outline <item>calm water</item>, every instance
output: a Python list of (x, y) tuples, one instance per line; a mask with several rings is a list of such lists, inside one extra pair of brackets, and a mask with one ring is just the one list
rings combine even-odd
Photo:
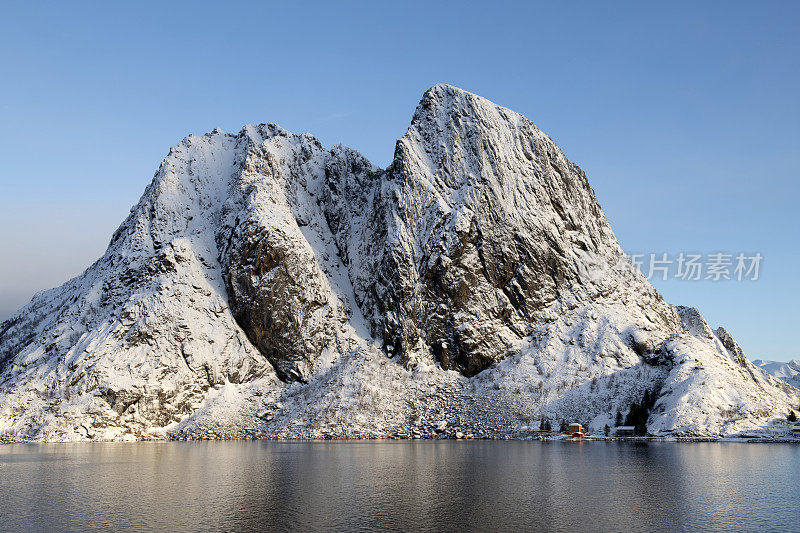
[(0, 528), (8, 530), (305, 530), (371, 531), (376, 530), (463, 530), (500, 531), (541, 530), (629, 531), (633, 530), (800, 531), (800, 446), (718, 443), (678, 444), (578, 443), (485, 441), (281, 442), (132, 443), (0, 446)]

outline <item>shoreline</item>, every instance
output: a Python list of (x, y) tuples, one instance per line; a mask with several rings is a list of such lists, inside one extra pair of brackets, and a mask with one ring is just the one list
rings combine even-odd
[(210, 435), (197, 437), (171, 436), (160, 438), (155, 436), (131, 439), (95, 440), (69, 440), (53, 441), (18, 439), (0, 436), (0, 445), (27, 444), (67, 444), (173, 442), (205, 442), (214, 441), (231, 442), (256, 441), (293, 443), (316, 442), (362, 442), (415, 441), (465, 441), (570, 442), (578, 443), (588, 442), (652, 443), (659, 442), (682, 443), (733, 443), (756, 444), (800, 444), (800, 438), (786, 437), (705, 437), (670, 436), (608, 437), (600, 436), (587, 436), (576, 438), (565, 435), (529, 436), (525, 437), (505, 435), (501, 436), (482, 436), (478, 437), (467, 435), (460, 437), (451, 436), (421, 437), (395, 435), (372, 437), (293, 437), (243, 436), (224, 436)]

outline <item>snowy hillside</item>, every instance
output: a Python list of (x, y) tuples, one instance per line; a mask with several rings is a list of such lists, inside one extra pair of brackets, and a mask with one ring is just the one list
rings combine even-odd
[(646, 427), (654, 435), (713, 436), (770, 429), (798, 404), (798, 390), (756, 369), (727, 330), (712, 330), (696, 309), (669, 306), (624, 256), (585, 176), (545, 134), (523, 116), (454, 87), (439, 84), (425, 93), (388, 169), (379, 169), (353, 150), (339, 146), (326, 150), (311, 134), (294, 135), (273, 124), (245, 127), (235, 135), (216, 131), (187, 138), (171, 150), (136, 206), (114, 235), (105, 254), (82, 274), (57, 288), (40, 293), (0, 327), (0, 436), (7, 440), (62, 440), (224, 436), (292, 437), (418, 435), (523, 435), (543, 418), (578, 420), (597, 432), (647, 397), (653, 400)]

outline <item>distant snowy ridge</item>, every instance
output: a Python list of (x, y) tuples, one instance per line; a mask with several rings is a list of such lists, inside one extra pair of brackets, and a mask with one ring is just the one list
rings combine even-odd
[(220, 436), (307, 437), (379, 437), (389, 435), (524, 435), (543, 418), (578, 420), (597, 432), (646, 396), (655, 398), (646, 429), (656, 435), (714, 436), (773, 430), (798, 403), (798, 390), (754, 367), (726, 329), (712, 330), (696, 309), (671, 307), (625, 258), (585, 176), (545, 134), (523, 116), (452, 86), (437, 85), (425, 93), (388, 169), (379, 169), (349, 147), (324, 148), (311, 134), (294, 135), (273, 124), (245, 127), (235, 135), (216, 131), (187, 138), (173, 148), (98, 262), (62, 286), (42, 293), (0, 326), (0, 439), (42, 441)]
[(800, 360), (796, 359), (787, 362), (772, 361), (762, 360), (754, 360), (753, 364), (775, 377), (785, 381), (791, 385), (800, 388)]

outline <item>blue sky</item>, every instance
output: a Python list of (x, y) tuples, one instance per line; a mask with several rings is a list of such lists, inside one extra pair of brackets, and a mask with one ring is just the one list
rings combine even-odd
[(547, 132), (586, 173), (623, 247), (630, 252), (760, 252), (764, 258), (758, 282), (654, 281), (670, 303), (698, 306), (712, 324), (728, 327), (751, 357), (784, 360), (800, 357), (795, 337), (799, 317), (797, 203), (800, 162), (800, 2), (711, 2), (613, 3), (511, 3), (469, 2), (268, 4), (259, 2), (19, 3), (5, 5), (0, 30), (0, 317), (6, 318), (40, 289), (54, 286), (79, 273), (102, 253), (112, 233), (142, 192), (170, 147), (189, 133), (201, 134), (216, 127), (237, 132), (246, 123), (275, 122), (294, 132), (310, 131), (328, 145), (339, 143), (358, 149), (377, 164), (387, 165), (424, 89), (440, 81), (456, 85), (524, 114)]

